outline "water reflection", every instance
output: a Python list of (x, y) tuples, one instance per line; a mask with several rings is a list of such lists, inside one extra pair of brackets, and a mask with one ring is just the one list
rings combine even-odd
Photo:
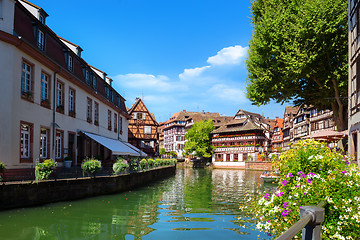
[(153, 239), (217, 239), (221, 238), (244, 239), (257, 239), (258, 232), (248, 228), (250, 220), (241, 214), (238, 206), (245, 204), (243, 196), (247, 193), (252, 193), (262, 181), (259, 177), (260, 172), (249, 172), (237, 170), (206, 170), (178, 169), (175, 177), (151, 185), (134, 191), (114, 195), (110, 195), (72, 202), (53, 204), (41, 207), (0, 212), (0, 233), (1, 239), (37, 240), (48, 239)]

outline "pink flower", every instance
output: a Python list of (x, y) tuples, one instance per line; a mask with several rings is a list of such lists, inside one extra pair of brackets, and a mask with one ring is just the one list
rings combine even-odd
[(264, 197), (267, 201), (269, 197), (270, 196), (267, 192)]
[(293, 177), (293, 174), (292, 173), (288, 173), (287, 176), (287, 178)]
[(289, 202), (286, 201), (284, 204), (284, 208), (287, 208), (289, 206)]
[(314, 176), (315, 174), (311, 172), (307, 175), (310, 176)]
[(312, 183), (313, 180), (310, 178), (308, 180), (307, 178), (307, 183), (310, 183), (308, 184)]
[(275, 196), (282, 197), (284, 193), (284, 191), (281, 192), (276, 194), (277, 195)]
[(300, 176), (300, 178), (305, 178), (306, 176), (303, 172)]
[(286, 216), (292, 211), (289, 209), (285, 210), (281, 213), (282, 216)]
[(285, 180), (282, 182), (283, 187), (284, 186), (286, 186), (289, 181)]

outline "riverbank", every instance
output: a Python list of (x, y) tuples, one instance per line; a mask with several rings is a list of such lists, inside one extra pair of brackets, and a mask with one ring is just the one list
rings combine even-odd
[[(247, 170), (251, 170), (266, 171), (270, 171), (272, 166), (272, 162), (270, 161), (250, 161), (248, 162), (213, 162), (209, 165), (204, 164), (200, 166), (200, 168), (209, 167), (213, 168), (214, 169), (226, 169)], [(177, 166), (183, 167), (187, 167), (191, 168), (195, 167), (196, 168), (195, 164), (192, 162), (182, 162), (177, 164), (179, 165)]]
[(11, 183), (13, 182), (9, 182), (0, 186), (0, 210), (39, 205), (56, 202), (73, 200), (95, 196), (108, 194), (112, 194), (129, 190), (146, 185), (155, 181), (160, 180), (175, 175), (176, 167), (174, 166), (168, 166), (135, 173), (121, 175), (107, 176), (99, 176), (94, 178), (87, 177), (75, 179), (64, 179), (40, 181), (36, 183), (32, 181)]

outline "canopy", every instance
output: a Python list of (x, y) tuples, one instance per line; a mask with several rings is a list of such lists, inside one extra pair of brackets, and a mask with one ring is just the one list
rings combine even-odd
[(99, 135), (86, 132), (82, 131), (84, 134), (97, 142), (110, 150), (111, 150), (113, 155), (120, 155), (141, 156), (147, 156), (146, 154), (130, 144), (126, 142), (124, 142), (120, 140), (114, 139)]
[(324, 130), (314, 133), (311, 134), (305, 137), (305, 138), (309, 138), (311, 139), (329, 141), (327, 142), (336, 141), (345, 138), (348, 136), (348, 132), (347, 130), (339, 132), (334, 130)]

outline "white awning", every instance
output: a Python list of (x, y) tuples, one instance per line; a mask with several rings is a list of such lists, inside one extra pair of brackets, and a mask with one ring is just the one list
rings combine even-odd
[(84, 134), (97, 142), (110, 150), (111, 150), (113, 155), (121, 155), (140, 156), (147, 156), (147, 155), (135, 147), (128, 143), (120, 140), (110, 138), (103, 136), (82, 131)]

